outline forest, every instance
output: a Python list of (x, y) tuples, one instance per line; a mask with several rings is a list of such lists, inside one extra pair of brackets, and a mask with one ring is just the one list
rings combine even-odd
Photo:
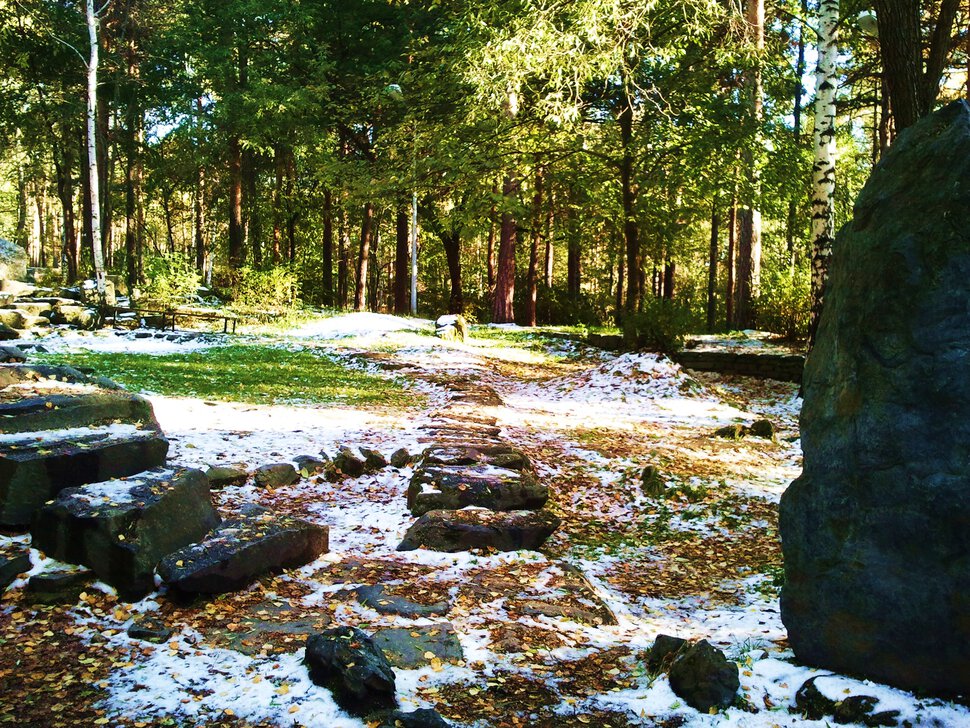
[(195, 270), (213, 290), (228, 298), (248, 281), (270, 279), (308, 305), (430, 315), (461, 312), (478, 321), (595, 325), (664, 306), (709, 331), (759, 327), (799, 337), (807, 333), (832, 235), (850, 216), (852, 200), (896, 134), (939, 103), (963, 96), (967, 82), (968, 12), (957, 0), (857, 2), (682, 0), (478, 1), (201, 0), (197, 2), (4, 0), (0, 31), (0, 235), (28, 249), (33, 266), (53, 269), (68, 281), (93, 276), (98, 266), (136, 289), (160, 271)]

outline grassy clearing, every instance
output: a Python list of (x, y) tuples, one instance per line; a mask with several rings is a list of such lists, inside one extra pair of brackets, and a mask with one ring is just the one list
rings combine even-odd
[(205, 399), (263, 404), (304, 403), (346, 404), (361, 406), (413, 407), (422, 404), (422, 397), (404, 389), (394, 382), (348, 368), (316, 352), (254, 345), (233, 345), (198, 351), (166, 355), (87, 352), (43, 356), (45, 361), (89, 368), (113, 379), (132, 390), (175, 396), (190, 396)]

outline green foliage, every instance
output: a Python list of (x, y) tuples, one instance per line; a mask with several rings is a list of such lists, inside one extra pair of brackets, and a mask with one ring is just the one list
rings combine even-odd
[(348, 369), (339, 362), (313, 351), (250, 345), (234, 345), (163, 356), (149, 354), (76, 352), (66, 355), (47, 354), (42, 357), (45, 361), (90, 367), (133, 390), (150, 392), (173, 396), (189, 396), (217, 400), (264, 404), (291, 403), (347, 403), (355, 406), (382, 405), (403, 407), (414, 404), (419, 397), (386, 380), (359, 371)]
[(300, 306), (298, 273), (292, 268), (281, 265), (262, 271), (246, 267), (233, 273), (224, 294), (229, 301), (228, 308), (237, 314), (262, 319), (276, 318), (294, 313)]
[(650, 297), (646, 300), (640, 313), (625, 316), (623, 322), (623, 335), (627, 347), (668, 353), (677, 351), (681, 348), (692, 326), (692, 316), (689, 308), (681, 302)]
[(165, 309), (174, 308), (190, 301), (196, 294), (202, 281), (194, 266), (194, 262), (181, 253), (170, 253), (151, 257), (146, 264), (146, 276), (149, 281), (143, 292), (140, 303)]
[(757, 317), (760, 327), (769, 331), (782, 334), (791, 339), (805, 338), (808, 334), (811, 315), (810, 278), (807, 270), (796, 269), (793, 275), (790, 271), (766, 269), (761, 293), (755, 303)]

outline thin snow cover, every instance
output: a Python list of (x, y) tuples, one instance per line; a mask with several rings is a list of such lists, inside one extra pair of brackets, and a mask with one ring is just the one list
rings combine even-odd
[[(129, 503), (135, 499), (131, 492), (135, 487), (146, 483), (143, 479), (134, 476), (130, 478), (122, 478), (84, 485), (75, 492), (72, 497), (86, 502), (92, 505), (109, 504), (119, 505)], [(174, 470), (166, 469), (151, 471), (152, 480), (161, 481), (174, 477)]]
[(114, 423), (109, 425), (60, 429), (8, 434), (0, 434), (0, 446), (7, 447), (23, 447), (29, 445), (42, 445), (48, 443), (69, 441), (88, 440), (93, 437), (102, 437), (106, 439), (119, 439), (128, 437), (144, 431), (135, 425), (119, 423)]
[(48, 335), (37, 341), (50, 351), (60, 353), (75, 350), (85, 350), (94, 352), (163, 355), (198, 351), (228, 343), (228, 338), (220, 334), (209, 334), (201, 335), (172, 332), (162, 332), (152, 329), (140, 329), (132, 331), (122, 331), (104, 330), (89, 332), (66, 329)]
[(334, 339), (384, 334), (405, 330), (418, 330), (434, 326), (430, 320), (405, 318), (391, 315), (368, 312), (356, 312), (331, 317), (312, 322), (288, 331), (287, 335), (298, 338)]

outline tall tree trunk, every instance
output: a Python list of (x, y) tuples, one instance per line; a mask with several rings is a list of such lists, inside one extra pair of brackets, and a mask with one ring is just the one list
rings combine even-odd
[(372, 232), (373, 232), (373, 220), (374, 208), (373, 203), (368, 202), (364, 205), (356, 272), (354, 304), (354, 310), (359, 312), (365, 310), (366, 304), (366, 294), (368, 267)]
[(756, 55), (755, 64), (750, 70), (746, 81), (751, 107), (751, 120), (754, 136), (753, 142), (745, 147), (743, 156), (747, 177), (747, 184), (744, 190), (744, 204), (739, 216), (740, 222), (738, 253), (738, 269), (736, 317), (740, 326), (745, 329), (754, 325), (753, 303), (760, 291), (760, 282), (762, 243), (762, 221), (760, 209), (761, 184), (756, 149), (760, 149), (761, 143), (760, 129), (763, 117), (762, 55), (764, 50), (764, 0), (748, 0), (746, 11), (746, 20), (753, 37), (753, 44)]
[(380, 263), (381, 223), (383, 215), (383, 210), (376, 218), (372, 226), (371, 243), (368, 259), (368, 287), (366, 297), (368, 309), (373, 312), (378, 312), (380, 307), (379, 293), (380, 287), (380, 275), (381, 267)]
[(487, 238), (487, 282), (489, 291), (493, 292), (496, 278), (495, 263), (495, 249), (497, 218), (496, 217), (497, 208), (495, 199), (498, 194), (497, 184), (492, 186), (492, 203), (489, 215), (489, 228)]
[(13, 242), (26, 250), (28, 249), (29, 237), (27, 221), (28, 219), (28, 193), (26, 176), (22, 168), (18, 168), (17, 173), (17, 219)]
[(711, 221), (711, 231), (709, 251), (707, 297), (707, 329), (709, 333), (713, 332), (716, 326), (717, 306), (717, 297), (716, 293), (718, 265), (719, 221), (718, 204), (717, 195), (712, 202)]
[(138, 258), (140, 253), (138, 241), (141, 232), (138, 217), (138, 198), (141, 194), (142, 180), (142, 172), (140, 142), (140, 133), (141, 123), (140, 112), (135, 111), (135, 104), (131, 103), (129, 107), (127, 130), (127, 148), (125, 174), (125, 231), (126, 279), (130, 289), (139, 283), (139, 273)]
[(636, 216), (637, 185), (634, 179), (633, 127), (634, 117), (633, 100), (628, 87), (630, 81), (624, 77), (624, 88), (618, 118), (621, 135), (621, 162), (620, 166), (624, 240), (625, 241), (627, 274), (626, 311), (633, 314), (640, 309), (642, 296), (640, 274), (641, 262), (638, 226)]
[(345, 192), (342, 196), (340, 212), (340, 244), (338, 264), (338, 304), (341, 309), (346, 309), (348, 305), (349, 295), (350, 242), (350, 232), (347, 208), (348, 201)]
[(409, 217), (410, 213), (407, 203), (402, 201), (397, 210), (395, 227), (396, 235), (394, 274), (394, 312), (399, 315), (403, 315), (409, 313)]
[(737, 196), (732, 196), (729, 218), (728, 237), (728, 249), (726, 265), (727, 275), (725, 298), (726, 310), (726, 327), (729, 331), (736, 328), (735, 304), (736, 271), (737, 225)]
[(820, 0), (819, 10), (818, 59), (816, 74), (815, 137), (815, 158), (813, 166), (812, 231), (812, 277), (811, 282), (812, 300), (809, 345), (813, 346), (823, 302), (824, 290), (834, 234), (834, 205), (836, 162), (836, 99), (838, 42), (839, 0)]
[(545, 234), (544, 267), (544, 282), (547, 289), (551, 289), (553, 285), (554, 263), (554, 249), (553, 245), (555, 224), (555, 201), (554, 190), (550, 188), (548, 196), (548, 201), (546, 213)]
[[(801, 141), (802, 96), (804, 92), (803, 78), (805, 71), (805, 21), (808, 15), (808, 0), (801, 0), (801, 13), (802, 17), (799, 22), (799, 31), (794, 94), (793, 129), (793, 139), (796, 147), (800, 147)], [(790, 273), (794, 276), (796, 258), (795, 233), (798, 221), (796, 196), (794, 194), (789, 201), (787, 226), (786, 227), (786, 243)], [(793, 185), (793, 189), (797, 191), (799, 185)]]
[[(61, 227), (62, 239), (62, 246), (61, 257), (66, 269), (68, 283), (74, 283), (78, 278), (78, 250), (76, 224), (74, 210), (74, 184), (72, 172), (73, 161), (69, 152), (65, 151), (58, 153), (55, 149), (55, 168), (57, 180), (57, 191), (62, 210), (62, 223)], [(64, 150), (71, 149), (71, 144), (63, 144)]]
[(322, 273), (323, 305), (328, 306), (334, 306), (333, 274), (334, 232), (333, 223), (333, 195), (331, 189), (325, 189), (324, 194), (323, 218), (322, 261)]
[(258, 185), (258, 169), (260, 161), (259, 153), (251, 149), (244, 149), (242, 161), (243, 189), (244, 235), (246, 243), (252, 252), (253, 266), (260, 269), (263, 265), (263, 234)]
[(542, 212), (543, 198), (543, 168), (537, 163), (534, 178), (534, 187), (529, 262), (527, 276), (527, 296), (526, 325), (533, 327), (537, 325), (537, 306), (539, 247), (541, 241), (543, 218)]
[[(575, 218), (575, 188), (570, 186), (568, 190), (570, 205), (569, 211), (565, 214), (567, 245), (567, 296), (573, 302), (578, 301), (581, 294), (581, 249), (580, 224)], [(628, 251), (625, 244), (621, 255), (626, 256)]]
[(272, 254), (274, 265), (278, 265), (282, 260), (281, 243), (284, 211), (283, 204), (284, 163), (281, 145), (276, 145), (274, 149), (275, 182), (273, 198), (273, 221)]
[(615, 320), (618, 324), (622, 318), (624, 298), (625, 262), (625, 252), (618, 233), (615, 233), (617, 252), (617, 271), (615, 301)]
[(667, 257), (664, 267), (664, 283), (663, 298), (666, 300), (673, 300), (675, 288), (675, 279), (676, 263)]
[(298, 219), (298, 214), (293, 203), (293, 196), (296, 176), (295, 159), (292, 150), (288, 150), (286, 158), (286, 171), (284, 193), (284, 209), (286, 213), (286, 231), (288, 260), (291, 264), (295, 263), (297, 255), (297, 246), (296, 227)]
[(460, 314), (464, 312), (464, 306), (462, 286), (461, 255), (461, 236), (454, 229), (441, 236), (446, 256), (449, 274), (450, 291), (448, 313), (453, 314)]
[(512, 210), (518, 191), (518, 181), (511, 175), (507, 174), (504, 179), (502, 192), (504, 200), (501, 224), (492, 317), (494, 323), (514, 323), (515, 260), (517, 231), (517, 223)]
[(231, 269), (237, 270), (243, 267), (245, 263), (245, 257), (242, 196), (243, 198), (242, 152), (241, 142), (238, 136), (233, 135), (229, 140), (229, 195), (228, 264)]
[(103, 94), (99, 94), (97, 100), (96, 120), (98, 176), (99, 180), (99, 198), (101, 209), (100, 225), (101, 229), (101, 242), (104, 259), (110, 259), (112, 240), (113, 209), (111, 191), (111, 181), (113, 177), (114, 155), (110, 154), (109, 139), (109, 118), (111, 111), (107, 97)]
[(96, 111), (97, 103), (97, 74), (99, 59), (98, 20), (95, 14), (94, 0), (86, 0), (86, 15), (89, 43), (89, 58), (87, 70), (87, 135), (88, 181), (90, 201), (91, 237), (92, 253), (96, 287), (100, 302), (104, 305), (105, 297), (106, 275), (102, 243), (100, 200), (100, 182), (98, 168), (97, 127)]

